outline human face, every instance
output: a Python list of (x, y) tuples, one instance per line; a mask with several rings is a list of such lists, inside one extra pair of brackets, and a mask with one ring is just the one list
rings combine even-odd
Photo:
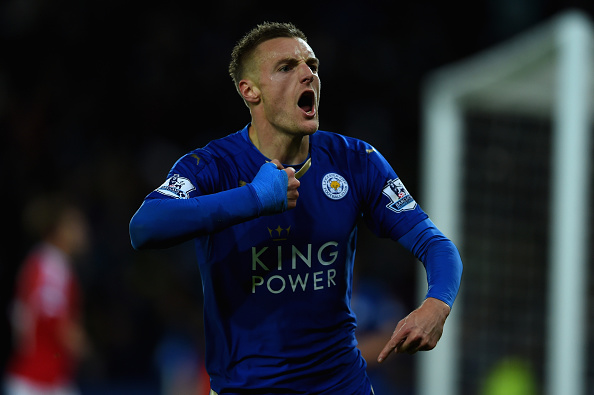
[(319, 126), (318, 113), (320, 90), (320, 80), (318, 74), (318, 60), (310, 46), (303, 39), (282, 37), (269, 40), (259, 45), (254, 54), (256, 73), (256, 84), (260, 94), (260, 101), (255, 107), (253, 111), (259, 111), (260, 119), (273, 127), (276, 131), (293, 135), (307, 135), (316, 132)]

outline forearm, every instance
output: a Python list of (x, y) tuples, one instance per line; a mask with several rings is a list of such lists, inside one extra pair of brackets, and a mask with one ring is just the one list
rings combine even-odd
[(460, 284), (462, 271), (462, 262), (458, 251), (454, 244), (437, 229), (429, 219), (423, 221), (414, 228), (398, 241), (413, 253), (424, 265), (427, 273), (428, 291), (426, 297), (430, 297), (438, 299), (446, 303), (451, 308), (458, 292)]
[(186, 241), (192, 238), (208, 234), (257, 217), (260, 211), (257, 197), (250, 186), (245, 186), (209, 195), (205, 195), (189, 199), (146, 199), (130, 221), (130, 234), (132, 245), (135, 249), (164, 248)]
[(440, 300), (446, 303), (451, 308), (457, 295), (460, 284), (462, 269), (462, 262), (458, 250), (451, 241), (447, 240), (439, 240), (435, 241), (429, 245), (426, 255), (423, 261), (426, 269), (428, 286), (427, 298), (432, 297)]

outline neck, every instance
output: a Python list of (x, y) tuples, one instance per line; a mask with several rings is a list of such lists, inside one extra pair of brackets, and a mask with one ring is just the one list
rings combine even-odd
[(248, 130), (250, 139), (256, 148), (265, 156), (270, 159), (277, 159), (282, 163), (289, 165), (296, 165), (304, 162), (307, 158), (309, 151), (309, 136), (305, 134), (290, 134), (264, 128), (257, 127), (252, 123)]

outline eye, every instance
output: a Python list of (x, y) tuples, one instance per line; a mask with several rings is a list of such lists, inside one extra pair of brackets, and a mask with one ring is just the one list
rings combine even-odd
[(309, 64), (309, 66), (310, 70), (314, 73), (317, 73), (318, 71), (318, 65), (316, 64)]
[(278, 70), (282, 72), (287, 72), (291, 70), (291, 67), (287, 64), (280, 66)]

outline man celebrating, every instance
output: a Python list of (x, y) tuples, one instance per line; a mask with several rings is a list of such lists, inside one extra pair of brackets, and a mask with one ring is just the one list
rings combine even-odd
[(409, 249), (426, 266), (429, 289), (424, 303), (400, 322), (377, 359), (381, 362), (391, 353), (426, 351), (436, 346), (460, 285), (462, 264), (455, 246), (438, 230), (408, 192), (390, 165), (372, 146), (360, 140), (319, 130), (320, 79), (318, 73), (319, 62), (302, 31), (288, 23), (264, 23), (254, 28), (234, 47), (229, 70), (237, 90), (251, 112), (251, 122), (242, 130), (188, 153), (176, 162), (163, 185), (149, 194), (130, 222), (130, 235), (134, 249), (165, 248), (194, 238), (203, 283), (206, 339), (206, 362), (213, 394), (350, 394), (365, 395), (373, 393), (355, 337), (356, 318), (350, 306), (358, 218), (362, 215), (369, 227), (378, 237), (389, 237)]

